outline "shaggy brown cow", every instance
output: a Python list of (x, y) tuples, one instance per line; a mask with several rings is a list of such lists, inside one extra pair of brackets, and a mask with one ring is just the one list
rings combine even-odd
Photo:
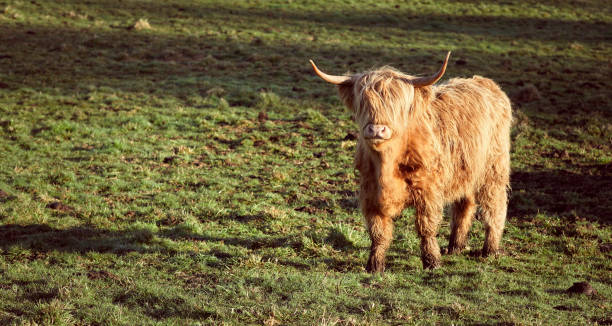
[(360, 172), (360, 202), (372, 243), (367, 268), (370, 272), (384, 272), (385, 255), (392, 238), (393, 220), (406, 206), (414, 206), (416, 213), (416, 229), (421, 240), (421, 257), (424, 268), (434, 268), (440, 266), (440, 250), (436, 238), (445, 205), (452, 204), (453, 210), (448, 253), (459, 253), (466, 245), (469, 228), (478, 204), (486, 235), (482, 254), (486, 256), (496, 252), (503, 232), (507, 207), (507, 190), (509, 186), (511, 106), (508, 97), (492, 80), (477, 76), (468, 79), (454, 78), (444, 84), (433, 86), (444, 74), (450, 55), (449, 51), (440, 71), (429, 77), (413, 77), (388, 67), (349, 76), (332, 76), (321, 71), (310, 61), (317, 75), (327, 82), (338, 85), (341, 99), (352, 111), (360, 129), (355, 165)]

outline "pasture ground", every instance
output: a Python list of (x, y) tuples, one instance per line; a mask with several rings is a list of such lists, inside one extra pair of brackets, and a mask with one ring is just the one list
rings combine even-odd
[[(0, 324), (18, 325), (318, 324), (323, 325), (399, 324), (610, 325), (612, 289), (612, 111), (611, 106), (612, 8), (607, 1), (580, 0), (506, 1), (485, 4), (468, 0), (428, 1), (272, 1), (0, 0)], [(412, 214), (408, 210), (398, 221), (385, 275), (365, 274), (369, 241), (356, 203), (357, 177), (352, 167), (355, 127), (332, 87), (315, 78), (307, 61), (311, 58), (328, 73), (355, 72), (386, 64), (415, 75), (436, 72), (447, 50), (454, 51), (445, 78), (478, 74), (495, 79), (514, 101), (511, 203), (501, 256), (484, 259), (477, 256), (484, 236), (479, 222), (474, 223), (467, 254), (443, 257), (442, 269), (422, 271)], [(588, 281), (598, 293), (590, 296), (565, 292), (576, 281)], [(448, 243), (449, 223), (446, 217), (438, 238), (442, 247)]]

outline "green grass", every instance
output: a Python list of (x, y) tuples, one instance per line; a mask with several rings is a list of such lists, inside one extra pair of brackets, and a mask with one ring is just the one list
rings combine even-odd
[[(133, 1), (0, 1), (0, 325), (263, 324), (267, 325), (456, 324), (558, 325), (611, 324), (612, 142), (611, 40), (612, 12), (606, 1), (506, 1), (495, 3), (472, 1)], [(447, 50), (454, 51), (445, 78), (478, 74), (495, 79), (512, 98), (514, 110), (511, 201), (501, 256), (484, 259), (476, 255), (483, 241), (482, 225), (475, 221), (466, 255), (444, 256), (442, 269), (422, 271), (412, 211), (398, 219), (385, 275), (365, 274), (369, 240), (356, 202), (357, 178), (352, 164), (355, 141), (346, 136), (356, 130), (333, 88), (312, 74), (308, 58), (330, 73), (354, 72), (387, 64), (416, 75), (435, 72)], [(567, 294), (565, 290), (577, 281), (588, 281), (598, 293), (593, 296)], [(448, 244), (449, 225), (447, 217), (438, 236), (441, 246)], [(132, 28), (140, 20), (150, 23), (151, 29)]]

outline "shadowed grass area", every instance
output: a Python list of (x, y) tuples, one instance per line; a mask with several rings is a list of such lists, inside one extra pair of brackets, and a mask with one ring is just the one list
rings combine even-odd
[[(612, 120), (610, 102), (612, 9), (603, 1), (441, 1), (391, 2), (358, 1), (104, 1), (0, 1), (0, 313), (0, 324), (169, 324), (525, 324), (608, 324), (611, 298)], [(412, 210), (397, 219), (386, 275), (365, 274), (369, 243), (357, 202), (357, 177), (352, 165), (355, 127), (332, 87), (320, 81), (311, 71), (308, 58), (335, 75), (389, 64), (412, 75), (435, 72), (447, 50), (453, 53), (444, 79), (477, 74), (495, 79), (512, 98), (515, 120), (512, 132), (512, 187), (507, 226), (500, 256), (483, 259), (478, 254), (484, 237), (481, 223), (475, 221), (466, 254), (444, 256), (442, 269), (422, 271)], [(588, 281), (597, 292), (592, 296), (565, 291), (577, 281)], [(450, 232), (447, 217), (437, 237), (445, 247)]]

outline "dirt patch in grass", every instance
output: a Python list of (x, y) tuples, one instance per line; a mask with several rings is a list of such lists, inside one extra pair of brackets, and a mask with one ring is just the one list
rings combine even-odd
[(574, 294), (583, 294), (589, 296), (593, 295), (597, 295), (597, 291), (593, 288), (591, 284), (585, 281), (581, 282), (578, 282), (574, 283), (571, 287), (566, 290), (567, 293)]
[(2, 190), (0, 190), (0, 203), (2, 203), (7, 202), (16, 198), (17, 197), (13, 196), (6, 192)]
[(115, 281), (119, 281), (120, 279), (118, 276), (108, 271), (104, 270), (91, 270), (87, 272), (87, 277), (92, 280), (101, 279), (110, 279)]
[(46, 207), (50, 209), (59, 211), (64, 212), (74, 212), (74, 208), (68, 205), (62, 203), (58, 201), (54, 201), (46, 205)]

